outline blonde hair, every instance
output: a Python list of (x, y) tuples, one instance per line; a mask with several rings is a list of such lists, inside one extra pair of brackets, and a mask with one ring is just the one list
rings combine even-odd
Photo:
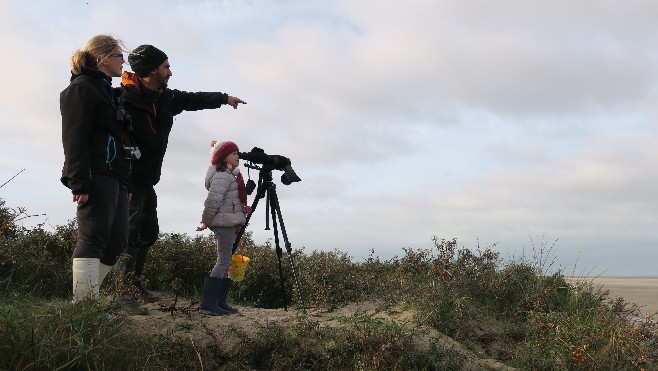
[(109, 35), (98, 35), (91, 38), (87, 43), (83, 49), (79, 49), (75, 51), (71, 58), (71, 71), (76, 75), (81, 73), (84, 68), (91, 69), (97, 69), (99, 63), (102, 58), (107, 56), (114, 52), (118, 48), (123, 52), (125, 49), (123, 42), (116, 38)]

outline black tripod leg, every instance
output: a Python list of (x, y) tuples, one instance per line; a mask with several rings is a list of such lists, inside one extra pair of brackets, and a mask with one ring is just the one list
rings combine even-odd
[(264, 192), (261, 188), (265, 186), (263, 184), (259, 184), (259, 188), (257, 192), (256, 197), (253, 202), (251, 207), (252, 213), (246, 216), (246, 220), (244, 224), (237, 235), (232, 248), (232, 253), (235, 253), (237, 249), (242, 237), (251, 218), (251, 217), (255, 211), (260, 199), (263, 198)]
[[(274, 231), (275, 244), (276, 248), (276, 253), (278, 262), (278, 266), (280, 278), (282, 293), (284, 308), (287, 312), (287, 302), (286, 297), (284, 280), (282, 266), (282, 250), (280, 246), (278, 233), (276, 212), (277, 210), (272, 204), (270, 208), (271, 213), (272, 223)], [(275, 195), (274, 185), (272, 183), (271, 188), (268, 188), (268, 200), (273, 203), (276, 198)]]
[[(273, 211), (272, 214), (273, 220), (276, 213), (278, 220), (281, 227), (282, 234), (288, 255), (292, 273), (293, 274), (293, 278), (296, 284), (298, 294), (302, 305), (303, 311), (305, 314), (305, 305), (301, 287), (298, 280), (296, 271), (292, 256), (292, 252), (291, 245), (288, 239), (287, 234), (283, 220), (277, 194), (276, 193), (275, 185), (272, 185), (272, 188), (270, 196)], [(275, 229), (276, 234), (276, 221), (273, 222)], [(279, 249), (278, 238), (277, 239), (277, 249)]]

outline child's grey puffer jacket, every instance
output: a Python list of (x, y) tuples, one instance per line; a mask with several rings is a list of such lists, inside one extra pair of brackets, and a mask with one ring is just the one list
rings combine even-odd
[(202, 222), (209, 227), (231, 227), (244, 224), (246, 220), (246, 216), (243, 211), (243, 206), (240, 201), (237, 181), (235, 176), (228, 171), (217, 172), (215, 166), (210, 166), (205, 177), (205, 186), (208, 191), (208, 195), (204, 205), (204, 210), (202, 216)]

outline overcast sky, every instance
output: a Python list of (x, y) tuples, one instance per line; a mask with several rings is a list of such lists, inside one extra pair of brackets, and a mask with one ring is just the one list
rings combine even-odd
[[(244, 99), (248, 105), (180, 114), (175, 121), (158, 191), (161, 231), (195, 235), (207, 190), (203, 186), (211, 139), (235, 141), (244, 152), (255, 146), (289, 157), (302, 182), (284, 186), (274, 172), (284, 223), (293, 249), (345, 251), (358, 261), (368, 256), (371, 249), (382, 258), (404, 255), (403, 247), (431, 248), (433, 236), (458, 240), (460, 248), (493, 247), (504, 258), (531, 257), (544, 247), (545, 259), (569, 274), (658, 275), (658, 62), (658, 1), (533, 1), (521, 0), (499, 1), (327, 1), (40, 1), (4, 0), (0, 1), (0, 38), (2, 85), (0, 92), (0, 185), (25, 168), (24, 172), (0, 189), (7, 206), (46, 216), (26, 218), (26, 225), (45, 221), (52, 226), (62, 225), (76, 215), (70, 192), (59, 181), (63, 162), (59, 93), (68, 85), (70, 56), (96, 34), (109, 33), (123, 40), (129, 50), (149, 42), (168, 54), (173, 74), (169, 87), (187, 91), (221, 91)], [(272, 231), (265, 231), (265, 209), (262, 201), (249, 224), (257, 244), (273, 237)]]

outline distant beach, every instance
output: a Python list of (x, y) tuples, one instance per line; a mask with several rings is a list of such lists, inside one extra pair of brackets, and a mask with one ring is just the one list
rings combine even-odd
[(637, 304), (640, 308), (642, 314), (647, 316), (658, 313), (658, 276), (650, 277), (607, 277), (598, 276), (594, 277), (570, 277), (571, 280), (583, 280), (587, 282), (591, 282), (596, 287), (601, 287), (610, 291), (610, 297), (623, 297), (627, 302)]

